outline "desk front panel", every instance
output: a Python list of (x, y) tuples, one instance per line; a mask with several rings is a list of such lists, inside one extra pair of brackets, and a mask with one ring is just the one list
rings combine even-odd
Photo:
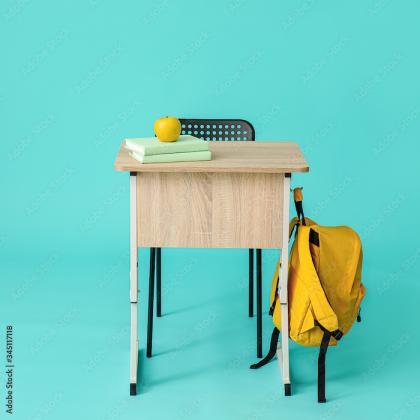
[(137, 180), (138, 218), (138, 247), (253, 248), (282, 248), (282, 207), (284, 180), (284, 174), (247, 173), (138, 173)]

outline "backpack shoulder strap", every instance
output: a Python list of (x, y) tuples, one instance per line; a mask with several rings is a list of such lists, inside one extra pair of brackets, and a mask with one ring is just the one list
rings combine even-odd
[(277, 345), (280, 331), (275, 327), (274, 327), (271, 338), (269, 351), (265, 357), (263, 359), (256, 363), (251, 365), (250, 368), (253, 369), (257, 369), (265, 365), (270, 361), (271, 361), (276, 354), (277, 349)]
[(310, 232), (311, 228), (308, 226), (300, 226), (298, 232), (298, 238), (297, 236), (300, 270), (300, 279), (304, 284), (309, 296), (314, 313), (314, 317), (323, 327), (329, 331), (334, 331), (338, 329), (338, 320), (336, 315), (329, 303), (314, 265), (310, 251)]
[(309, 245), (310, 241), (311, 227), (302, 226), (298, 234), (298, 246), (302, 276), (301, 280), (305, 282), (305, 286), (308, 292), (314, 313), (315, 323), (323, 332), (323, 336), (321, 341), (318, 359), (318, 403), (326, 403), (325, 392), (325, 360), (331, 336), (340, 341), (343, 334), (338, 328), (338, 320), (336, 315), (329, 303), (324, 291), (317, 272), (313, 263)]
[(341, 339), (344, 334), (338, 329), (332, 332), (329, 331), (319, 324), (316, 324), (320, 327), (323, 332), (323, 337), (320, 345), (320, 349), (318, 359), (318, 403), (326, 403), (325, 390), (325, 363), (326, 355), (331, 337), (334, 337), (337, 341)]

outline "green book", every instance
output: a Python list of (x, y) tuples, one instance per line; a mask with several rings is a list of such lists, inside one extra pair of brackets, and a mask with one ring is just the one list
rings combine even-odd
[(179, 162), (202, 161), (206, 161), (211, 160), (211, 151), (197, 151), (195, 152), (189, 152), (169, 153), (154, 155), (146, 156), (136, 152), (130, 152), (131, 156), (140, 162), (145, 164), (150, 163), (160, 163)]
[(126, 139), (125, 142), (125, 147), (132, 152), (135, 152), (145, 156), (159, 155), (164, 154), (169, 154), (181, 152), (190, 152), (207, 151), (209, 150), (208, 143), (201, 139), (188, 135), (181, 135), (177, 141), (173, 142), (161, 142), (155, 137), (146, 138)]

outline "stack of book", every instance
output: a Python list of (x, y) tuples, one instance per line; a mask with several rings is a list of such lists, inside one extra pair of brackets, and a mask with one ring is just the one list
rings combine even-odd
[(209, 151), (208, 142), (198, 138), (188, 135), (181, 135), (177, 141), (173, 142), (162, 142), (155, 138), (147, 138), (125, 139), (125, 148), (129, 150), (132, 157), (142, 163), (162, 163), (171, 162), (194, 161), (200, 161), (211, 160), (211, 152)]

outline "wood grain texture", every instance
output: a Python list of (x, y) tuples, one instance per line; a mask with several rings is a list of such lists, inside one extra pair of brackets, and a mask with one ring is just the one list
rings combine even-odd
[(155, 164), (142, 164), (130, 156), (128, 150), (121, 146), (115, 160), (114, 167), (117, 171), (150, 172), (205, 172), (209, 173), (220, 172), (245, 173), (276, 173), (307, 172), (309, 168), (298, 145), (293, 142), (282, 142), (278, 141), (266, 142), (259, 141), (255, 142), (246, 141), (242, 142), (236, 141), (213, 141), (208, 143), (212, 154), (212, 161), (167, 163)]
[(194, 173), (143, 173), (138, 175), (138, 246), (143, 247), (258, 248), (281, 248), (282, 234), (282, 218), (283, 174)]

